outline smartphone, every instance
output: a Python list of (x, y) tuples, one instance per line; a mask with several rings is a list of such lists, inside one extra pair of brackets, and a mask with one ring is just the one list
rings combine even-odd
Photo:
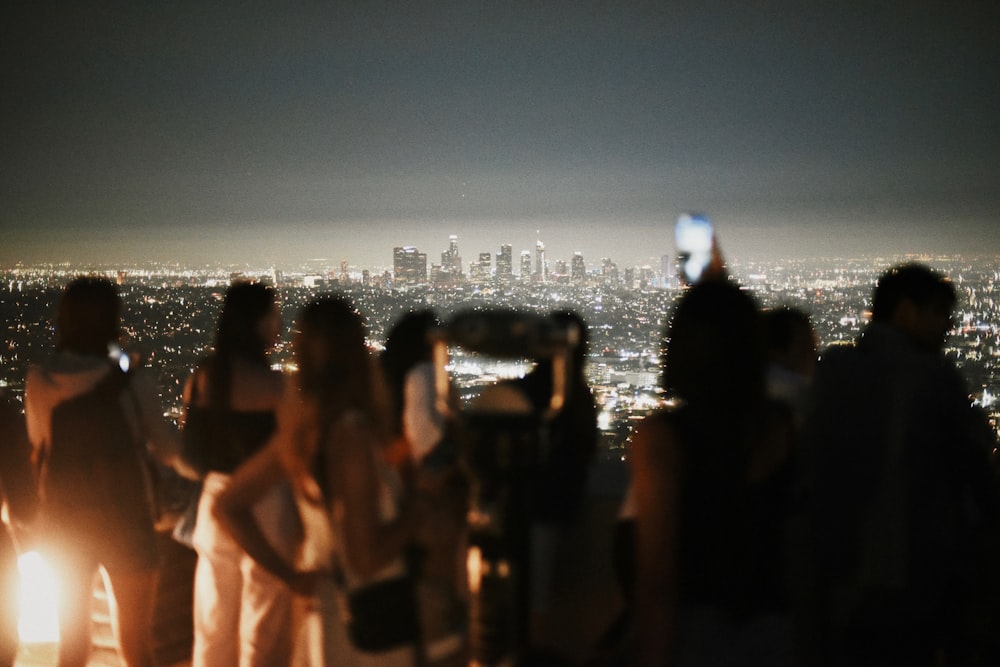
[(116, 343), (111, 343), (108, 347), (108, 358), (117, 363), (122, 372), (127, 373), (129, 370), (131, 364), (131, 360), (128, 354)]
[(685, 212), (678, 217), (675, 227), (675, 239), (678, 251), (679, 267), (685, 281), (689, 284), (693, 284), (697, 282), (711, 261), (714, 233), (712, 225), (708, 217), (701, 213)]

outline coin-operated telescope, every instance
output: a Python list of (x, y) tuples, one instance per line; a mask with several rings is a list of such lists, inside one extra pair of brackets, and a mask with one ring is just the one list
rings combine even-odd
[[(472, 310), (461, 312), (430, 334), (433, 343), (438, 410), (445, 416), (459, 446), (459, 460), (469, 480), (467, 571), (470, 597), (469, 610), (470, 666), (522, 665), (529, 646), (530, 532), (529, 490), (547, 446), (549, 423), (565, 406), (574, 350), (580, 343), (582, 333), (574, 322), (513, 310)], [(552, 365), (551, 393), (546, 405), (538, 410), (514, 382), (502, 382), (485, 387), (476, 396), (460, 401), (449, 371), (453, 362), (468, 355), (502, 361), (547, 361)]]

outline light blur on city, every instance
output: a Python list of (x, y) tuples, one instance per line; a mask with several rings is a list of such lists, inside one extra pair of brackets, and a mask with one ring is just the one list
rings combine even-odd
[[(659, 266), (620, 266), (613, 257), (547, 257), (542, 239), (521, 251), (506, 243), (498, 248), (463, 248), (457, 234), (442, 239), (439, 249), (404, 247), (386, 250), (386, 267), (359, 267), (347, 261), (313, 260), (300, 267), (234, 267), (17, 265), (0, 268), (0, 307), (6, 327), (0, 358), (0, 383), (17, 397), (22, 393), (26, 367), (52, 353), (55, 306), (62, 286), (80, 272), (101, 272), (118, 282), (124, 302), (124, 348), (141, 354), (158, 375), (164, 408), (173, 416), (179, 415), (182, 384), (199, 358), (208, 351), (223, 292), (233, 277), (267, 280), (280, 290), (286, 332), (273, 355), (275, 366), (291, 365), (291, 330), (300, 307), (317, 294), (333, 291), (349, 295), (366, 318), (372, 348), (377, 351), (394, 321), (407, 311), (430, 307), (443, 319), (464, 308), (514, 308), (541, 313), (570, 309), (580, 314), (588, 324), (590, 342), (586, 374), (600, 410), (602, 462), (627, 462), (629, 436), (634, 425), (665, 398), (658, 389), (660, 339), (672, 305), (680, 290), (673, 254), (664, 255)], [(951, 277), (960, 298), (946, 353), (966, 377), (973, 401), (989, 412), (995, 429), (1000, 413), (1000, 262), (996, 256), (903, 256), (757, 262), (733, 253), (727, 270), (766, 307), (784, 305), (798, 307), (810, 315), (822, 346), (853, 339), (866, 324), (872, 288), (879, 274), (895, 262), (921, 261)], [(464, 388), (525, 372), (525, 363), (486, 369), (458, 356), (451, 367), (454, 382)]]

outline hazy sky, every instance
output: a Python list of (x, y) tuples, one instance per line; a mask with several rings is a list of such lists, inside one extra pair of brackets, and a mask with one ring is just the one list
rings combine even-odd
[(2, 67), (0, 162), (0, 263), (43, 260), (300, 261), (318, 256), (363, 266), (390, 265), (393, 245), (416, 245), (435, 261), (454, 232), (466, 262), (507, 242), (519, 250), (532, 248), (538, 229), (553, 261), (581, 250), (591, 265), (608, 255), (623, 265), (651, 263), (672, 250), (671, 223), (680, 211), (700, 208), (714, 218), (726, 253), (748, 260), (756, 256), (1000, 250), (1000, 11), (996, 2), (489, 2), (481, 0), (410, 2), (264, 3), (37, 3), (9, 0), (0, 11)]

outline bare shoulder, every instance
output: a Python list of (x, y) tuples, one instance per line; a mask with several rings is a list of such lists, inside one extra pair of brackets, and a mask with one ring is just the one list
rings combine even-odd
[(637, 428), (633, 440), (633, 458), (640, 459), (644, 462), (652, 463), (678, 458), (680, 452), (679, 434), (673, 417), (669, 411), (662, 410), (650, 414), (644, 419)]

